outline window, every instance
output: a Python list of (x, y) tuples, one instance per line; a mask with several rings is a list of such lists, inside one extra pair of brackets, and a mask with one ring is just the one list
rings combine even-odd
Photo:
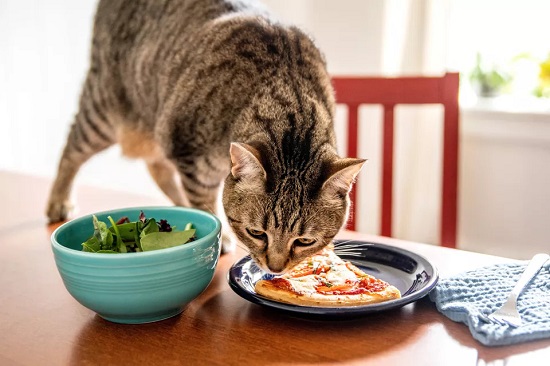
[[(512, 79), (508, 87), (504, 92), (515, 96), (528, 98), (533, 95), (533, 91), (539, 84), (540, 63), (550, 56), (550, 39), (547, 26), (550, 12), (550, 2), (543, 0), (518, 0), (510, 1), (488, 0), (450, 0), (449, 21), (449, 32), (447, 56), (449, 69), (460, 70), (466, 77), (474, 67), (477, 53), (481, 56), (482, 62), (488, 68), (493, 67), (511, 75)], [(466, 93), (474, 91), (463, 88)]]

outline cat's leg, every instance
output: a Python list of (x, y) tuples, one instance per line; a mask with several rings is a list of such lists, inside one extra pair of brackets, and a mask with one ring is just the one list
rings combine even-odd
[(81, 97), (79, 110), (71, 127), (68, 136), (58, 167), (57, 175), (51, 189), (46, 211), (47, 216), (50, 222), (57, 222), (65, 220), (70, 214), (74, 207), (70, 199), (74, 179), (81, 166), (93, 155), (107, 148), (115, 143), (115, 135), (112, 127), (98, 105), (92, 98), (93, 87), (88, 79)]
[(200, 182), (195, 175), (191, 173), (187, 173), (181, 177), (182, 184), (190, 206), (196, 208), (216, 214), (217, 212), (217, 200), (219, 189), (219, 184), (212, 186), (203, 185), (198, 182)]
[[(222, 253), (228, 253), (234, 251), (236, 247), (238, 240), (233, 232), (232, 232), (223, 208), (221, 201), (221, 196), (219, 200), (217, 215), (220, 220), (222, 224)], [(223, 187), (219, 189), (223, 192)]]
[(177, 170), (173, 164), (167, 158), (160, 158), (158, 159), (146, 161), (149, 172), (159, 187), (164, 193), (175, 205), (179, 206), (190, 207), (191, 205), (183, 191), (178, 176)]
[(188, 169), (184, 172), (180, 172), (182, 185), (191, 206), (200, 209), (210, 212), (219, 217), (222, 223), (222, 253), (226, 253), (234, 251), (236, 242), (232, 234), (226, 231), (229, 226), (223, 224), (225, 222), (219, 198), (219, 194), (223, 179), (227, 175), (226, 171), (217, 167), (213, 164), (209, 163), (209, 158), (201, 159), (192, 168)]

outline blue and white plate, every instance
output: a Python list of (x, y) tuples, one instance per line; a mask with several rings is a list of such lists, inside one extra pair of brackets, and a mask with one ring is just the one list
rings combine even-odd
[(239, 295), (249, 301), (260, 305), (303, 315), (344, 316), (355, 316), (397, 308), (413, 302), (427, 295), (438, 282), (438, 273), (436, 267), (425, 258), (407, 250), (383, 244), (361, 241), (334, 241), (335, 251), (342, 259), (348, 260), (365, 272), (396, 286), (402, 294), (401, 298), (384, 302), (367, 305), (340, 307), (319, 307), (294, 305), (276, 301), (263, 297), (255, 292), (255, 283), (259, 280), (274, 277), (259, 268), (249, 256), (244, 257), (231, 267), (228, 274), (228, 281), (231, 288)]

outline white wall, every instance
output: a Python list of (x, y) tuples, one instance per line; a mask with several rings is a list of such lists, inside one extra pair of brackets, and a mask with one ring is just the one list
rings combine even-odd
[[(79, 94), (87, 70), (93, 17), (97, 0), (47, 0), (1, 0), (0, 5), (0, 129), (0, 168), (33, 173), (46, 176), (53, 176), (73, 117), (76, 113)], [(109, 186), (159, 196), (160, 192), (146, 172), (145, 166), (140, 162), (130, 161), (121, 157), (118, 148), (113, 148), (92, 159), (83, 168), (77, 178), (77, 182)]]
[(381, 67), (382, 49), (382, 33), (384, 5), (382, 1), (374, 0), (341, 0), (337, 1), (325, 0), (262, 0), (280, 19), (289, 21), (303, 28), (312, 36), (327, 58), (329, 72), (337, 74), (353, 74), (378, 73)]
[(51, 173), (51, 162), (57, 158), (69, 122), (76, 110), (77, 98), (87, 65), (88, 46), (90, 39), (92, 14), (95, 1), (25, 1), (8, 0), (0, 2), (0, 121), (4, 132), (0, 136), (1, 140), (2, 166), (38, 171), (42, 173)]
[(504, 253), (508, 256), (527, 259), (538, 252), (550, 253), (550, 105), (544, 113), (530, 113), (513, 111), (515, 104), (509, 103), (506, 111), (492, 111), (486, 106), (481, 110), (475, 108), (463, 110), (461, 141), (459, 238), (462, 249), (492, 253)]

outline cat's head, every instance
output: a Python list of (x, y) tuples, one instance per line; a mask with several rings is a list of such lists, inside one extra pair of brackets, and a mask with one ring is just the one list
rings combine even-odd
[(365, 161), (364, 159), (339, 158), (332, 154), (326, 154), (326, 158), (312, 161), (309, 167), (275, 172), (261, 148), (239, 143), (232, 143), (230, 151), (232, 166), (231, 172), (226, 179), (223, 196), (223, 205), (229, 224), (239, 241), (248, 248), (252, 257), (261, 268), (272, 273), (283, 273), (305, 258), (319, 251), (330, 243), (338, 232), (346, 222), (350, 204), (348, 194), (355, 178)]

